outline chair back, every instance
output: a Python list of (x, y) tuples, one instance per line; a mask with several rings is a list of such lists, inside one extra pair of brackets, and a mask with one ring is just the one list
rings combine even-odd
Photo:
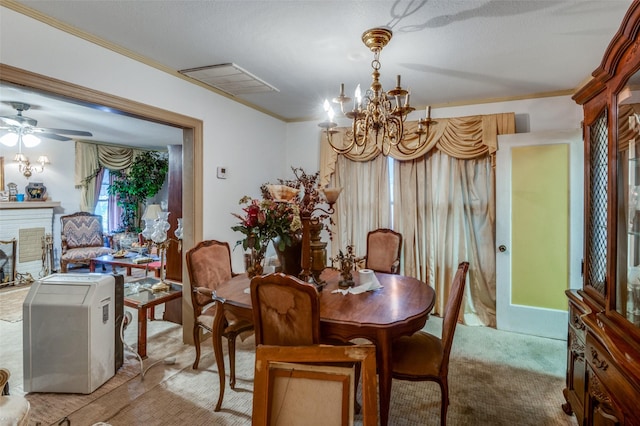
[(86, 212), (80, 212), (61, 217), (61, 234), (63, 237), (65, 249), (70, 249), (88, 247), (100, 247), (104, 246), (103, 230), (102, 223), (102, 217), (97, 215)]
[(395, 274), (399, 273), (400, 258), (402, 245), (402, 235), (390, 229), (377, 229), (368, 233), (367, 238), (367, 250), (365, 266), (367, 269), (371, 269), (375, 271)]
[(454, 277), (450, 294), (449, 295), (443, 316), (442, 329), (442, 339), (443, 357), (441, 366), (441, 370), (446, 373), (448, 369), (448, 362), (453, 340), (455, 330), (464, 296), (464, 290), (466, 282), (466, 277), (469, 265), (469, 262), (461, 262)]
[[(201, 242), (186, 252), (186, 262), (191, 288), (203, 287), (208, 289), (215, 290), (220, 283), (227, 281), (233, 277), (230, 250), (228, 243), (215, 240), (206, 240)], [(211, 302), (211, 298), (205, 295), (196, 293), (191, 291), (194, 309), (198, 306), (203, 306)]]
[(320, 306), (319, 293), (312, 284), (306, 283), (293, 276), (277, 273), (254, 277), (251, 281), (250, 287), (253, 312), (256, 345), (299, 346), (320, 344)]

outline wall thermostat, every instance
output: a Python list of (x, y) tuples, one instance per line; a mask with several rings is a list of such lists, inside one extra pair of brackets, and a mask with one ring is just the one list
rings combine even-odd
[(225, 167), (217, 167), (217, 178), (222, 179), (226, 179), (227, 168)]

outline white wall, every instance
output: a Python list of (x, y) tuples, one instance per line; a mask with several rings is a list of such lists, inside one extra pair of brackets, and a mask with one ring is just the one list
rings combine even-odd
[[(235, 243), (239, 236), (230, 229), (234, 222), (231, 212), (240, 210), (237, 201), (244, 195), (258, 196), (260, 184), (282, 176), (284, 169), (286, 124), (273, 118), (173, 76), (66, 33), (6, 8), (0, 7), (0, 62), (26, 70), (202, 120), (204, 124), (203, 160), (204, 166), (204, 238), (214, 238)], [(62, 207), (53, 222), (57, 226), (59, 215), (78, 211), (79, 193), (73, 186), (74, 157), (73, 143), (66, 145), (56, 141), (42, 144), (27, 155), (35, 159), (40, 150), (47, 153), (52, 163), (43, 174), (30, 180), (43, 182), (53, 200), (62, 202)], [(21, 187), (26, 186), (26, 179), (16, 173), (11, 162), (14, 152), (3, 148), (0, 154), (5, 156), (7, 182), (15, 181)], [(227, 180), (216, 179), (215, 169), (219, 164), (228, 167)], [(236, 249), (234, 255), (234, 269), (242, 270), (242, 254)]]

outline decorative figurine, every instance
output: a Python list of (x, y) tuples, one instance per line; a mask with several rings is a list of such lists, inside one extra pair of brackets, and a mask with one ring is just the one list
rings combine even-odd
[(332, 262), (338, 262), (340, 266), (339, 267), (342, 279), (338, 284), (338, 287), (343, 289), (355, 286), (352, 273), (355, 269), (356, 261), (355, 262), (356, 257), (353, 251), (353, 245), (349, 245), (346, 249), (346, 255), (340, 249), (338, 254), (335, 258), (331, 258)]

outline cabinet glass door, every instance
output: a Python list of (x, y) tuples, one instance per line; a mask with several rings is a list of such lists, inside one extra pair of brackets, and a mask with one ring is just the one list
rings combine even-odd
[(618, 213), (617, 217), (618, 227), (617, 239), (618, 243), (617, 252), (617, 281), (615, 291), (615, 310), (630, 322), (640, 328), (640, 91), (632, 91), (632, 86), (628, 86), (619, 96), (618, 115)]

